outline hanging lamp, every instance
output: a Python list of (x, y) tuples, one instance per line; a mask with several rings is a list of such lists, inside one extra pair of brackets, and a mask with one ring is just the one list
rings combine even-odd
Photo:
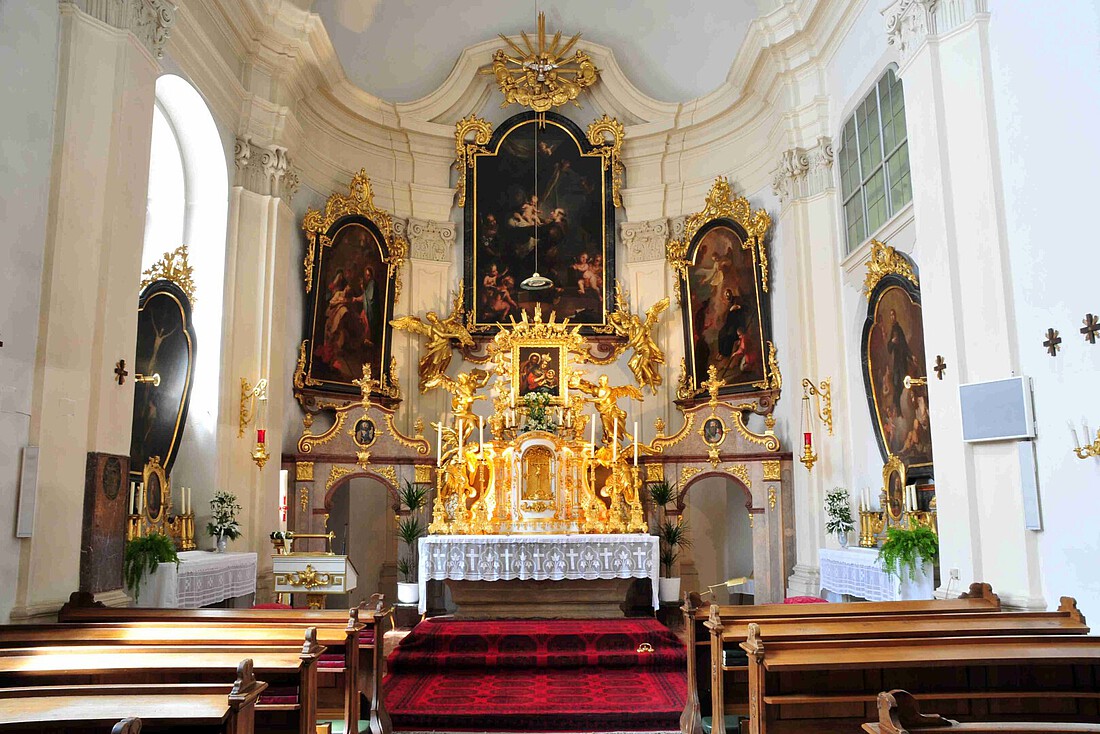
[[(538, 256), (539, 240), (538, 236), (539, 216), (537, 209), (535, 213), (534, 246), (535, 262), (534, 273), (519, 284), (522, 289), (530, 291), (540, 291), (554, 288), (554, 283), (551, 279), (541, 275), (538, 271)], [(535, 120), (534, 129), (534, 145), (533, 149), (534, 161), (534, 196), (537, 202), (538, 198), (538, 128), (542, 121), (541, 116)]]

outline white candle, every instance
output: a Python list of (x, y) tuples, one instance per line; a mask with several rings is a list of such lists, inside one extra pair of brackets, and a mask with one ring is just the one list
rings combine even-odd
[(442, 419), (437, 425), (437, 468), (441, 467), (442, 451)]
[(184, 514), (186, 515), (190, 513), (191, 506), (190, 497), (191, 492), (191, 488), (184, 488), (184, 495), (183, 499), (184, 503)]
[(479, 452), (481, 451), (484, 443), (484, 417), (479, 415)]
[(596, 415), (594, 411), (591, 420), (591, 444), (594, 448), (595, 441), (596, 421)]
[(638, 440), (639, 426), (638, 421), (634, 421), (634, 435), (633, 458), (634, 467), (638, 465), (639, 453), (639, 444)]
[(559, 407), (557, 412), (558, 420), (559, 425), (564, 425), (564, 418), (563, 409)]
[(134, 501), (135, 503), (135, 482), (131, 480), (130, 485), (128, 512), (130, 515), (135, 513)]
[(613, 461), (617, 460), (618, 438), (617, 430), (618, 426), (617, 423), (617, 419), (613, 423), (613, 442), (612, 446), (613, 450)]
[(458, 449), (459, 457), (461, 458), (463, 451), (464, 445), (464, 441), (463, 420), (459, 419), (457, 423), (458, 441)]
[(138, 495), (138, 507), (137, 514), (141, 514), (143, 512), (145, 503), (145, 489), (143, 484), (142, 491)]
[(1069, 421), (1068, 424), (1072, 434), (1075, 448), (1080, 448), (1081, 445), (1079, 439), (1076, 429), (1072, 421)]

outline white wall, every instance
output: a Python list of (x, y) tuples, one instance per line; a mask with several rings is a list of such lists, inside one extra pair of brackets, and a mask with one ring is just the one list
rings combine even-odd
[[(58, 63), (58, 5), (32, 0), (11, 0), (0, 4), (0, 68), (9, 102), (0, 113), (0, 221), (4, 222), (0, 251), (4, 263), (0, 270), (0, 407), (0, 578), (14, 580), (17, 572), (21, 542), (14, 537), (21, 454), (27, 443), (38, 329), (38, 319), (53, 141), (53, 125)], [(0, 621), (6, 621), (15, 600), (15, 583), (5, 583), (0, 591)]]
[[(993, 90), (1003, 185), (1003, 212), (1010, 253), (1021, 371), (1033, 378), (1038, 437), (1037, 443), (1039, 482), (1044, 526), (1039, 538), (1043, 592), (1050, 605), (1062, 595), (1075, 596), (1086, 615), (1100, 611), (1100, 530), (1100, 459), (1079, 460), (1071, 454), (1072, 440), (1067, 422), (1072, 420), (1081, 434), (1080, 421), (1087, 419), (1094, 432), (1100, 425), (1100, 398), (1096, 380), (1100, 364), (1100, 345), (1089, 345), (1078, 332), (1086, 312), (1100, 313), (1096, 266), (1097, 248), (1092, 213), (1095, 209), (1094, 172), (1100, 168), (1100, 150), (1094, 142), (1096, 120), (1100, 119), (1100, 7), (1088, 0), (1059, 2), (1057, 12), (1031, 3), (996, 3), (992, 10), (990, 36), (993, 64)], [(1050, 327), (1060, 330), (1064, 349), (1052, 359), (1041, 345)]]

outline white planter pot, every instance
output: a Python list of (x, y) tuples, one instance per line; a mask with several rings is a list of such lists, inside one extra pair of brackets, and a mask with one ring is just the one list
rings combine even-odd
[(669, 578), (660, 577), (659, 580), (659, 601), (663, 603), (666, 602), (678, 602), (680, 595), (680, 584), (681, 580), (679, 577)]
[(397, 595), (398, 603), (405, 604), (417, 604), (419, 601), (419, 588), (418, 583), (414, 582), (413, 583), (397, 582)]

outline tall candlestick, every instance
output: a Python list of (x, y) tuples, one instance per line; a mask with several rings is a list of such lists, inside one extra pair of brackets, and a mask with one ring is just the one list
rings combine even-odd
[(637, 467), (639, 456), (639, 445), (638, 441), (639, 425), (635, 420), (634, 425), (633, 459), (633, 465)]
[(441, 467), (442, 453), (442, 419), (437, 425), (437, 468)]

